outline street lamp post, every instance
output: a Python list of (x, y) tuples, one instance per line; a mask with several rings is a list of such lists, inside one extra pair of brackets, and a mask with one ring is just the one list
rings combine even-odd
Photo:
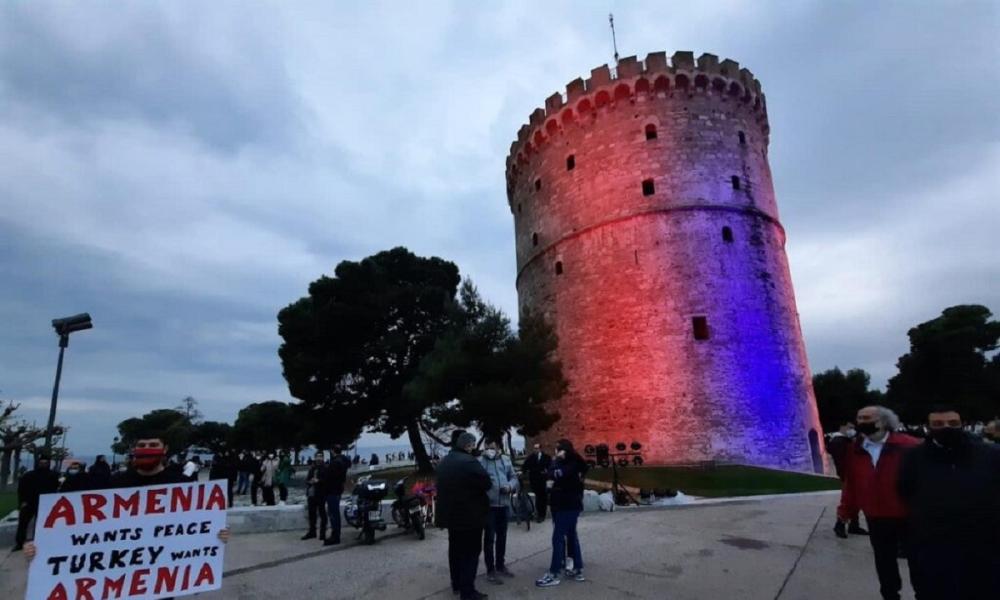
[(52, 325), (59, 338), (59, 345), (60, 349), (46, 432), (45, 448), (47, 453), (52, 451), (52, 440), (61, 375), (63, 365), (64, 351), (68, 347), (69, 335), (74, 332), (93, 328), (91, 317), (87, 312), (69, 317), (52, 320)]

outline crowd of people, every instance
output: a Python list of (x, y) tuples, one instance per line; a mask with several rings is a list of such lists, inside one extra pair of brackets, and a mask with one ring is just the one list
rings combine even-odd
[[(869, 536), (882, 599), (899, 600), (902, 584), (898, 561), (902, 557), (908, 562), (910, 582), (918, 600), (980, 600), (1000, 595), (1000, 435), (999, 422), (966, 426), (956, 407), (943, 405), (930, 410), (926, 423), (915, 427), (903, 427), (894, 411), (880, 405), (860, 408), (853, 423), (846, 423), (826, 443), (843, 485), (834, 530), (839, 538), (848, 538), (850, 534)], [(864, 513), (867, 529), (860, 526), (859, 513)]]

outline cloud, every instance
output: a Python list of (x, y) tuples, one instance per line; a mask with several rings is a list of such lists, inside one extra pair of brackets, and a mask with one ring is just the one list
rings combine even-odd
[[(454, 260), (490, 300), (516, 315), (512, 221), (504, 193), (504, 162), (510, 143), (532, 110), (569, 81), (612, 59), (605, 3), (515, 1), (490, 6), (458, 2), (336, 4), (305, 2), (249, 5), (236, 2), (111, 4), (19, 3), (0, 6), (0, 156), (0, 389), (4, 397), (26, 400), (26, 414), (43, 420), (57, 352), (48, 320), (87, 309), (94, 315), (96, 329), (74, 336), (67, 357), (61, 416), (74, 422), (73, 441), (83, 452), (106, 448), (118, 420), (194, 395), (208, 417), (229, 420), (248, 401), (289, 400), (277, 356), (276, 313), (339, 263), (398, 245)], [(767, 97), (773, 136), (770, 157), (812, 368), (864, 366), (881, 385), (906, 347), (905, 329), (955, 303), (978, 302), (1000, 311), (999, 270), (990, 244), (1000, 226), (996, 201), (998, 152), (996, 6), (986, 2), (922, 7), (817, 2), (769, 3), (730, 1), (692, 6), (632, 3), (615, 8), (621, 56), (682, 49), (734, 57), (761, 77)]]

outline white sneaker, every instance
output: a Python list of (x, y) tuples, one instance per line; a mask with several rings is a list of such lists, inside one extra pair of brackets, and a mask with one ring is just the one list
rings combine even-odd
[(559, 585), (561, 582), (558, 576), (547, 572), (539, 579), (535, 583), (537, 587), (549, 587)]

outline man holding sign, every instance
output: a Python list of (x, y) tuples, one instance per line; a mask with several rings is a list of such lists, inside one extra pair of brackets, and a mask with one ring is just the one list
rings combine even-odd
[(225, 523), (227, 503), (225, 481), (185, 482), (181, 473), (164, 465), (167, 449), (160, 437), (137, 440), (133, 453), (133, 469), (115, 476), (112, 483), (114, 489), (43, 496), (40, 501), (35, 541), (25, 545), (26, 556), (31, 559), (26, 600), (158, 599), (198, 593), (221, 588), (224, 543), (229, 539)]

